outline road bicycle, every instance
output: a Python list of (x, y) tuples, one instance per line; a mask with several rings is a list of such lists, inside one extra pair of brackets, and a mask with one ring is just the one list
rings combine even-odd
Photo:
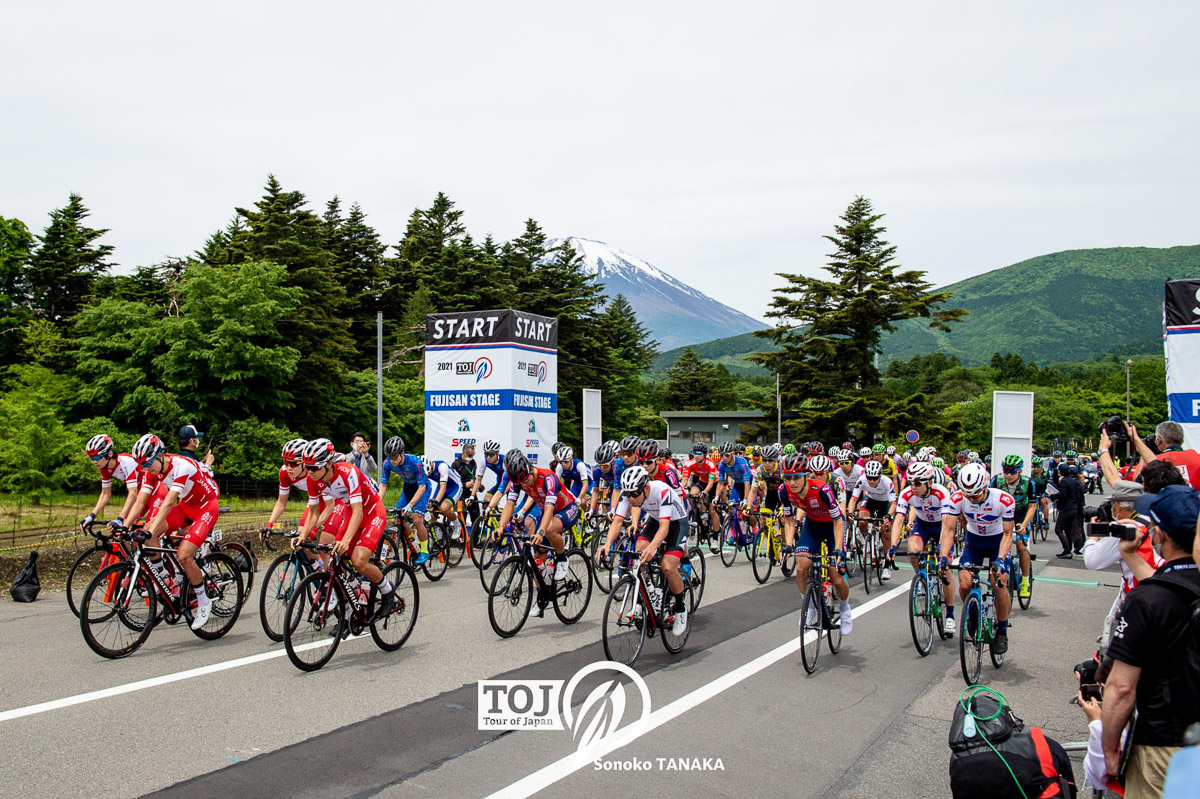
[[(120, 528), (111, 536), (99, 535), (110, 542), (119, 536), (125, 557), (101, 569), (85, 589), (79, 606), (81, 631), (88, 646), (99, 655), (112, 659), (128, 656), (141, 647), (154, 627), (162, 621), (172, 626), (182, 620), (191, 624), (196, 603), (194, 591), (177, 557), (176, 548), (169, 544), (157, 547), (147, 545), (150, 534), (141, 528)], [(196, 552), (194, 562), (203, 572), (206, 595), (212, 603), (209, 619), (203, 627), (191, 631), (201, 639), (214, 640), (225, 635), (237, 620), (243, 602), (241, 573), (228, 555), (214, 551), (206, 541)], [(163, 572), (159, 573), (148, 562), (147, 555), (160, 555)]]
[[(426, 518), (428, 560), (420, 567), (428, 579), (435, 582), (441, 579), (448, 567), (446, 529), (443, 525), (431, 525)], [(387, 540), (395, 542), (399, 558), (410, 565), (414, 563), (420, 550), (410, 530), (412, 523), (412, 512), (407, 514), (401, 509), (393, 509), (391, 513), (394, 523), (386, 528), (385, 535)]]
[(781, 530), (775, 512), (769, 509), (764, 509), (759, 514), (758, 531), (749, 551), (752, 569), (756, 581), (760, 584), (766, 583), (774, 566), (779, 565), (782, 573), (786, 577), (791, 575), (795, 568), (794, 555), (791, 551), (784, 554)]
[(582, 617), (590, 601), (593, 579), (590, 561), (582, 548), (574, 547), (564, 550), (569, 572), (562, 580), (554, 580), (553, 575), (556, 565), (553, 549), (545, 544), (533, 544), (530, 536), (513, 533), (511, 537), (517, 548), (516, 555), (505, 560), (496, 571), (489, 591), (488, 612), (492, 629), (502, 638), (512, 637), (524, 627), (534, 600), (542, 610), (551, 603), (561, 623), (574, 624)]
[[(1029, 575), (1023, 575), (1019, 553), (1016, 548), (1016, 541), (1021, 541), (1028, 547), (1033, 534), (1025, 533), (1015, 535), (1013, 550), (1010, 554), (1012, 567), (1008, 587), (1012, 599), (1016, 601), (1022, 610), (1027, 610), (1031, 604), (1035, 578), (1032, 561), (1034, 554), (1030, 553), (1031, 562)], [(1023, 577), (1028, 577), (1029, 583), (1029, 596), (1020, 596), (1020, 584)]]
[(984, 646), (988, 648), (993, 667), (999, 668), (1003, 666), (1005, 655), (994, 651), (994, 642), (998, 622), (990, 582), (980, 581), (979, 572), (986, 571), (995, 578), (1001, 573), (995, 563), (983, 566), (958, 566), (972, 573), (972, 585), (964, 606), (961, 619), (962, 623), (959, 635), (961, 671), (967, 685), (975, 685), (978, 681), (982, 665)]
[(815, 670), (821, 646), (823, 631), (827, 636), (828, 647), (832, 655), (840, 650), (842, 636), (839, 615), (834, 599), (835, 595), (830, 577), (832, 568), (831, 563), (837, 556), (829, 554), (827, 543), (822, 542), (819, 556), (798, 555), (813, 560), (810, 572), (801, 612), (803, 621), (801, 647), (802, 664), (807, 674), (812, 674)]
[[(311, 559), (300, 549), (293, 549), (289, 547), (288, 551), (277, 556), (268, 566), (265, 572), (259, 598), (260, 622), (265, 633), (273, 642), (283, 641), (287, 606), (296, 589), (306, 577), (323, 567), (320, 559)], [(276, 532), (268, 530), (262, 538), (264, 548), (269, 551), (276, 551), (270, 540), (270, 535), (280, 535), (289, 540), (299, 535), (297, 530)]]
[[(414, 570), (405, 561), (397, 560), (382, 566), (382, 577), (393, 584), (395, 597), (392, 610), (386, 615), (379, 615), (381, 596), (378, 586), (371, 584), (354, 569), (348, 558), (334, 554), (334, 546), (303, 540), (298, 548), (327, 555), (324, 566), (303, 578), (288, 600), (284, 628), (285, 647), (290, 661), (302, 671), (316, 671), (330, 660), (344, 638), (361, 634), (368, 628), (377, 646), (386, 651), (398, 650), (412, 633), (419, 611), (419, 591)], [(372, 558), (374, 565), (380, 565), (377, 558)]]
[(924, 657), (931, 652), (935, 625), (940, 639), (945, 640), (952, 634), (945, 632), (945, 612), (942, 587), (950, 583), (938, 567), (938, 544), (930, 539), (918, 557), (917, 568), (909, 589), (909, 605), (910, 627), (914, 644), (919, 654)]
[(1035, 541), (1039, 540), (1044, 543), (1048, 538), (1050, 526), (1039, 497), (1035, 501), (1035, 514), (1031, 522), (1032, 528), (1031, 540)]
[(608, 594), (619, 578), (632, 569), (635, 556), (635, 537), (630, 519), (625, 519), (622, 529), (606, 552), (604, 557), (596, 570), (598, 584), (602, 592)]
[(66, 593), (68, 604), (73, 614), (78, 618), (80, 614), (77, 598), (100, 570), (118, 561), (128, 559), (129, 554), (123, 545), (123, 538), (104, 535), (96, 532), (97, 528), (103, 531), (108, 523), (97, 520), (89, 524), (80, 523), (80, 530), (93, 538), (93, 546), (79, 553), (69, 569), (66, 582)]
[[(661, 550), (654, 560), (644, 565), (635, 566), (630, 572), (622, 575), (613, 586), (605, 605), (602, 632), (602, 642), (605, 655), (609, 660), (632, 665), (642, 650), (646, 638), (661, 634), (664, 646), (669, 653), (676, 654), (683, 649), (693, 625), (691, 620), (679, 636), (672, 631), (675, 617), (674, 602), (661, 567)], [(688, 594), (687, 607), (694, 607), (692, 584), (685, 580), (684, 591)]]
[(741, 501), (729, 503), (721, 534), (718, 538), (719, 553), (722, 564), (726, 567), (730, 567), (735, 561), (739, 550), (745, 550), (747, 559), (753, 560), (751, 553), (752, 543), (758, 531), (752, 530), (743, 512), (743, 506)]
[[(860, 563), (862, 568), (864, 588), (869, 595), (871, 591), (871, 580), (873, 575), (879, 586), (883, 585), (882, 572), (886, 564), (885, 548), (881, 545), (881, 537), (886, 529), (886, 524), (888, 520), (884, 517), (871, 517), (866, 519), (866, 531), (863, 542)], [(858, 529), (859, 524), (852, 525)]]

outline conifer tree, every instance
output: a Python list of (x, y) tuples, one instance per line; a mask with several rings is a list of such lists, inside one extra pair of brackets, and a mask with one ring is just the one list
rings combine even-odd
[(83, 223), (90, 213), (79, 194), (71, 193), (67, 205), (50, 213), (51, 221), (39, 239), (39, 243), (24, 272), (25, 291), (34, 314), (60, 325), (66, 325), (90, 297), (95, 280), (109, 270), (113, 246), (97, 242), (109, 229), (91, 229)]

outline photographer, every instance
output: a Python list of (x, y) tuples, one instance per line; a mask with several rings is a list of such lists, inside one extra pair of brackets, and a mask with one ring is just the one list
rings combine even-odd
[(1170, 462), (1176, 465), (1186, 481), (1194, 488), (1200, 489), (1200, 454), (1195, 449), (1183, 449), (1183, 429), (1176, 421), (1164, 421), (1156, 427), (1154, 439), (1159, 455), (1138, 437), (1136, 427), (1131, 424), (1126, 424), (1128, 434), (1134, 443), (1145, 464), (1157, 459)]
[[(1135, 502), (1135, 510), (1151, 520), (1150, 534), (1166, 563), (1129, 593), (1113, 626), (1107, 655), (1115, 662), (1103, 692), (1102, 731), (1106, 771), (1110, 775), (1120, 774), (1123, 733), (1136, 706), (1137, 715), (1129, 743), (1130, 750), (1124, 782), (1128, 799), (1161, 795), (1168, 761), (1184, 742), (1185, 728), (1200, 717), (1200, 693), (1189, 677), (1191, 636), (1187, 635), (1193, 599), (1200, 594), (1200, 575), (1191, 556), (1200, 509), (1200, 497), (1191, 487), (1172, 485), (1155, 494), (1145, 494)], [(1120, 542), (1121, 553), (1136, 552), (1142, 540)]]
[(1102, 691), (1113, 663), (1112, 659), (1107, 659), (1101, 664), (1097, 664), (1094, 660), (1079, 664), (1075, 669), (1079, 684), (1079, 690), (1075, 701), (1079, 706), (1088, 720), (1089, 736), (1087, 754), (1083, 762), (1084, 772), (1088, 782), (1095, 788), (1106, 787), (1107, 783), (1103, 743), (1102, 705), (1101, 700)]
[(351, 445), (351, 450), (346, 456), (346, 460), (365, 474), (374, 479), (379, 477), (378, 466), (374, 458), (369, 454), (370, 444), (365, 438), (365, 433), (357, 432), (352, 436)]

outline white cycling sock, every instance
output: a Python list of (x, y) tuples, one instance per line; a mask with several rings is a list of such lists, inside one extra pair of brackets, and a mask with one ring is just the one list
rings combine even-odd
[(384, 579), (380, 584), (380, 589), (382, 594), (390, 594), (394, 591), (394, 587), (389, 579)]

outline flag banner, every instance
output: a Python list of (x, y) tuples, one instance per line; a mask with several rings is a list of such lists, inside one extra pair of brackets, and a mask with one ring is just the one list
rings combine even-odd
[(1164, 316), (1164, 345), (1169, 418), (1183, 425), (1186, 446), (1194, 448), (1200, 445), (1200, 280), (1170, 280), (1165, 283)]

